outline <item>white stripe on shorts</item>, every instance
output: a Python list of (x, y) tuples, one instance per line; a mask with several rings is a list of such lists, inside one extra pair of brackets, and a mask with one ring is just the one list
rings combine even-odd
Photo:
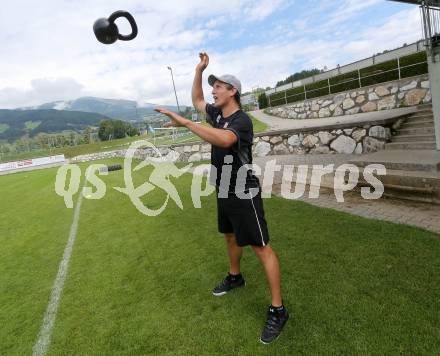
[(260, 231), (262, 244), (264, 246), (266, 246), (266, 244), (265, 244), (263, 235), (261, 227), (259, 221), (257, 213), (254, 205), (253, 200), (254, 197), (251, 197), (251, 201), (255, 214), (258, 226)]

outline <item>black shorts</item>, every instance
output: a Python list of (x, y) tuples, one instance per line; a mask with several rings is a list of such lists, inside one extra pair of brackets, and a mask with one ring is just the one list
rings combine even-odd
[(236, 237), (237, 246), (244, 246), (248, 245), (259, 246), (266, 246), (269, 242), (269, 237), (267, 225), (264, 214), (264, 210), (261, 195), (261, 188), (259, 193), (251, 199), (240, 199), (235, 194), (229, 193), (228, 198), (219, 198), (217, 194), (218, 227), (219, 233), (234, 233)]

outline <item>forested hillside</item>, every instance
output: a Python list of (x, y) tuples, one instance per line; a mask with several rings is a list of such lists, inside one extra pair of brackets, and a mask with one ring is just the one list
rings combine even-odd
[(41, 132), (51, 133), (58, 132), (65, 130), (73, 130), (77, 131), (82, 130), (89, 126), (98, 126), (101, 120), (110, 119), (102, 114), (75, 111), (53, 110), (54, 109), (44, 110), (4, 110), (0, 109), (0, 140), (6, 140), (10, 142), (15, 140), (26, 134), (33, 136)]

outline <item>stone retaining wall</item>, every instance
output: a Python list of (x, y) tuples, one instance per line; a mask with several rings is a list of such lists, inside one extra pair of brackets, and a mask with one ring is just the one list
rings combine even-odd
[(333, 153), (358, 154), (374, 152), (384, 149), (385, 143), (390, 141), (392, 127), (373, 125), (362, 125), (341, 129), (332, 129), (290, 134), (286, 133), (277, 135), (257, 137), (254, 140), (254, 147), (253, 151), (254, 155), (258, 157), (270, 155), (289, 154), (324, 154)]
[[(373, 152), (384, 149), (385, 143), (390, 140), (393, 125), (398, 125), (401, 119), (397, 119), (397, 123), (380, 125), (364, 124), (347, 128), (329, 129), (304, 132), (273, 132), (254, 137), (253, 154), (256, 158), (269, 155), (292, 154), (313, 154), (334, 153), (357, 154)], [(191, 144), (162, 147), (158, 148), (159, 152), (170, 161), (181, 162), (193, 162), (211, 159), (211, 145), (206, 143)], [(118, 157), (125, 157), (126, 150), (117, 150), (119, 151), (102, 152), (78, 156), (71, 159), (71, 163)], [(158, 156), (157, 152), (150, 148), (136, 150), (135, 158), (143, 159)]]
[(266, 109), (266, 113), (288, 119), (297, 119), (320, 118), (353, 114), (392, 109), (400, 107), (414, 106), (423, 103), (427, 103), (431, 102), (431, 96), (428, 75), (420, 76), (381, 84), (318, 98), (296, 103)]
[[(162, 156), (166, 157), (167, 160), (178, 162), (192, 162), (204, 160), (210, 160), (211, 156), (211, 145), (206, 143), (196, 143), (198, 144), (158, 147), (158, 150)], [(70, 158), (70, 163), (84, 162), (108, 158), (124, 158), (127, 150), (119, 150), (115, 151), (101, 152), (77, 156), (71, 159)], [(140, 159), (144, 159), (148, 157), (158, 157), (159, 155), (156, 151), (151, 148), (141, 148), (136, 150), (134, 157)]]

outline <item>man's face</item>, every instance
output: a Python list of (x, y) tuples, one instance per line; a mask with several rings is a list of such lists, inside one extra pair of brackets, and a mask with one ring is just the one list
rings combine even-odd
[(229, 85), (223, 82), (216, 80), (213, 86), (212, 93), (214, 100), (215, 106), (221, 108), (226, 106), (231, 100), (235, 100), (234, 97), (236, 90), (235, 88), (229, 89)]

